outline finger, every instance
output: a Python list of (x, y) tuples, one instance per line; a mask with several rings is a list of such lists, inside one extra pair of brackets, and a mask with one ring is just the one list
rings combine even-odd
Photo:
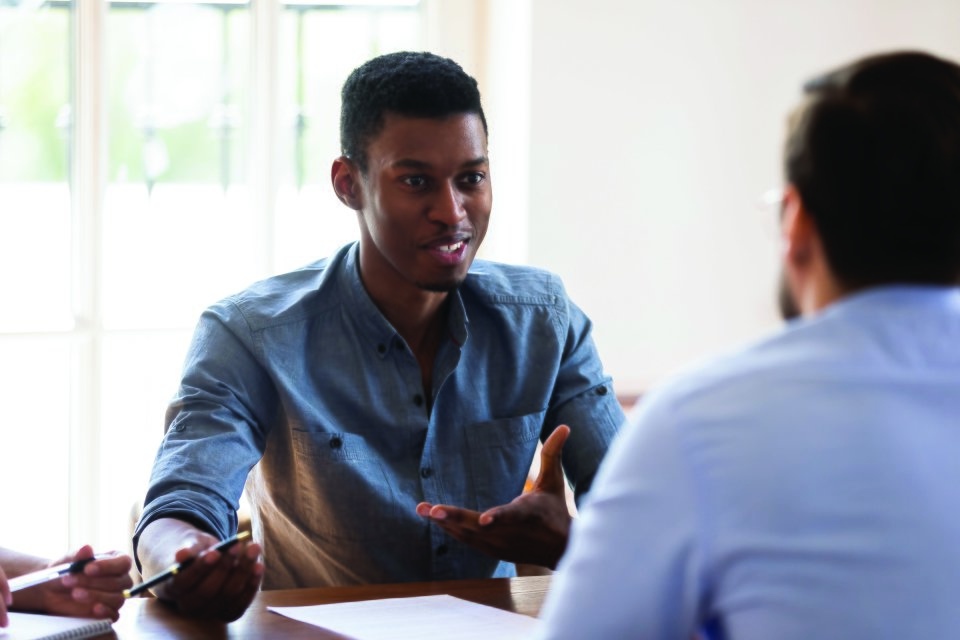
[[(217, 599), (229, 603), (245, 590), (248, 578), (258, 554), (257, 546), (247, 549), (240, 545), (236, 545), (225, 552), (234, 561), (228, 577), (217, 594)], [(252, 558), (248, 556), (248, 551), (254, 554)]]
[(495, 521), (499, 524), (510, 524), (522, 521), (526, 511), (523, 507), (523, 503), (517, 504), (522, 496), (507, 504), (494, 507), (482, 513), (478, 518), (478, 524), (483, 527), (487, 527)]
[(80, 575), (70, 575), (64, 576), (61, 580), (62, 585), (69, 588), (83, 588), (91, 590), (109, 592), (111, 591), (120, 592), (132, 586), (132, 580), (128, 572), (124, 574), (100, 577), (95, 578), (93, 577)]
[(426, 502), (420, 502), (416, 508), (416, 512), (419, 516), (424, 517), (429, 517), (430, 511), (434, 505)]
[(222, 612), (221, 618), (227, 622), (231, 622), (241, 617), (252, 601), (259, 589), (264, 569), (264, 565), (259, 562), (254, 562), (243, 589)]
[(481, 542), (482, 538), (478, 528), (467, 526), (461, 526), (455, 523), (439, 522), (438, 525), (447, 535), (459, 541), (472, 546), (476, 546)]
[(69, 561), (76, 561), (85, 559), (90, 558), (94, 556), (94, 552), (92, 546), (88, 545), (83, 545), (73, 555), (69, 557)]
[(516, 510), (516, 507), (511, 508), (515, 503), (524, 501), (527, 494), (522, 494), (506, 505), (500, 505), (492, 508), (480, 514), (478, 518), (478, 524), (481, 526), (488, 526), (495, 521), (509, 522), (509, 518), (505, 520), (505, 516), (508, 516)]
[(217, 599), (220, 604), (216, 607), (219, 612), (217, 616), (226, 621), (233, 621), (240, 617), (249, 605), (258, 590), (264, 566), (258, 560), (260, 550), (258, 545), (251, 545), (240, 553), (236, 567), (228, 582), (221, 591)]
[(130, 573), (132, 565), (132, 559), (126, 555), (118, 555), (116, 556), (94, 561), (85, 566), (83, 574), (87, 576), (117, 576)]
[(71, 591), (71, 598), (76, 602), (88, 604), (91, 608), (95, 608), (98, 603), (112, 610), (119, 610), (125, 600), (121, 592), (109, 591), (108, 592), (77, 588)]
[(541, 462), (540, 471), (534, 485), (534, 490), (555, 493), (564, 492), (564, 483), (562, 465), (562, 450), (570, 432), (570, 428), (566, 425), (559, 425), (551, 434), (544, 443), (541, 452)]
[(448, 505), (435, 505), (430, 511), (430, 518), (437, 521), (442, 521), (448, 524), (455, 525), (476, 525), (480, 515), (479, 512)]

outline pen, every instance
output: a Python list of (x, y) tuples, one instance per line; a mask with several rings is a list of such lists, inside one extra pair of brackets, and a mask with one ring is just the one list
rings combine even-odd
[(30, 573), (8, 580), (8, 584), (11, 592), (13, 592), (23, 589), (70, 574), (82, 572), (85, 566), (91, 562), (97, 560), (114, 557), (113, 554), (101, 554), (92, 557), (58, 565)]
[[(135, 596), (160, 583), (174, 576), (191, 565), (195, 560), (197, 556), (192, 556), (184, 561), (173, 565), (164, 571), (134, 587), (123, 591), (124, 598), (129, 598)], [(234, 545), (238, 542), (250, 536), (250, 532), (244, 531), (222, 541), (209, 550), (222, 551)]]

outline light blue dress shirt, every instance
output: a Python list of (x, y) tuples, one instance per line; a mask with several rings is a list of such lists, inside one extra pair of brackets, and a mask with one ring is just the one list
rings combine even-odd
[(137, 536), (150, 521), (163, 516), (186, 519), (222, 538), (235, 532), (238, 500), (245, 484), (253, 506), (255, 539), (264, 544), (264, 589), (507, 576), (515, 569), (456, 541), (415, 514), (417, 502), (445, 503), (480, 510), (506, 503), (521, 493), (538, 443), (563, 422), (573, 429), (563, 453), (563, 467), (578, 497), (584, 494), (624, 417), (593, 345), (588, 318), (567, 298), (559, 278), (541, 270), (476, 261), (463, 284), (450, 296), (449, 334), (435, 358), (432, 411), (428, 413), (419, 366), (410, 349), (369, 298), (359, 278), (357, 245), (348, 245), (328, 260), (259, 283), (204, 312), (188, 355), (179, 392), (167, 412), (167, 432), (156, 459)]
[(701, 628), (712, 636), (736, 640), (858, 640), (951, 638), (960, 636), (960, 290), (934, 287), (891, 287), (868, 290), (837, 302), (812, 319), (791, 324), (784, 332), (669, 383), (642, 401), (604, 463), (574, 531), (544, 609), (544, 638), (688, 640)]

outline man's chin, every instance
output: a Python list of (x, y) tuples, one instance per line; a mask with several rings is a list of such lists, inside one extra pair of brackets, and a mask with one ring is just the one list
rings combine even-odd
[(463, 277), (459, 277), (441, 281), (421, 282), (416, 283), (419, 288), (426, 291), (442, 293), (452, 291), (458, 288), (462, 283), (465, 278)]

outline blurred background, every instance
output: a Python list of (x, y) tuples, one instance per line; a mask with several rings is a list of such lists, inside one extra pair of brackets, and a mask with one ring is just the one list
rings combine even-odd
[(357, 238), (355, 216), (331, 195), (328, 170), (338, 151), (339, 88), (349, 71), (373, 55), (401, 49), (428, 49), (457, 59), (480, 83), (488, 118), (496, 206), (482, 257), (543, 267), (561, 274), (573, 299), (592, 317), (600, 353), (620, 395), (638, 395), (679, 368), (777, 328), (774, 299), (778, 254), (775, 213), (761, 196), (781, 186), (780, 155), (786, 117), (807, 78), (863, 55), (899, 48), (921, 49), (960, 60), (960, 2), (949, 0), (418, 0), (383, 2), (0, 0), (0, 493), (0, 544), (49, 556), (90, 540), (99, 548), (126, 548), (131, 508), (142, 496), (192, 328), (204, 307), (262, 277), (301, 266)]

